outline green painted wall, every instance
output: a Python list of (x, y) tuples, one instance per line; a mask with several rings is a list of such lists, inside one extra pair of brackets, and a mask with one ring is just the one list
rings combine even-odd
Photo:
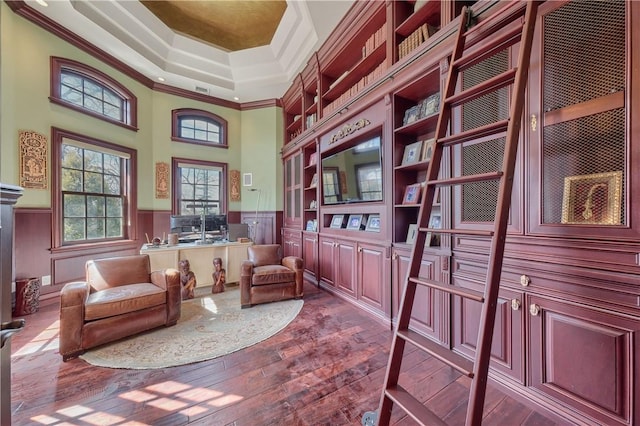
[[(5, 3), (0, 2), (0, 180), (5, 183), (19, 185), (19, 170), (18, 135), (20, 130), (34, 131), (47, 136), (50, 148), (51, 127), (57, 127), (135, 149), (138, 155), (138, 208), (148, 210), (171, 210), (170, 199), (155, 199), (154, 168), (156, 162), (171, 162), (171, 157), (193, 158), (228, 163), (228, 170), (239, 170), (243, 173), (250, 172), (254, 173), (254, 188), (264, 184), (259, 210), (282, 210), (282, 168), (280, 158), (283, 131), (282, 110), (277, 107), (240, 111), (154, 91), (13, 13)], [(134, 93), (138, 101), (138, 131), (132, 131), (88, 116), (49, 102), (50, 86), (50, 56), (57, 56), (75, 60), (100, 70), (118, 81)], [(197, 108), (217, 114), (228, 121), (228, 149), (208, 147), (171, 141), (171, 111), (177, 108)], [(24, 194), (19, 200), (17, 207), (47, 208), (51, 206), (50, 190), (25, 189)], [(256, 208), (254, 194), (243, 188), (240, 202), (230, 203), (229, 209), (235, 211), (252, 211)], [(50, 149), (48, 179), (50, 189), (51, 175)]]

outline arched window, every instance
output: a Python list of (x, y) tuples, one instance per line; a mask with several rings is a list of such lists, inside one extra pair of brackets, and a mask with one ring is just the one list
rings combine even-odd
[(227, 148), (227, 124), (226, 120), (212, 113), (206, 111), (194, 109), (178, 109), (172, 111), (172, 140), (180, 142), (193, 143)]
[(123, 86), (113, 79), (102, 72), (77, 62), (57, 57), (51, 57), (51, 92), (50, 101), (89, 115), (132, 129), (136, 129), (137, 123), (137, 98)]

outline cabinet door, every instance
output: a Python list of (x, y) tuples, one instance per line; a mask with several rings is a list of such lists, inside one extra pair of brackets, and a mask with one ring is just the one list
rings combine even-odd
[(336, 244), (334, 238), (327, 238), (319, 237), (319, 272), (321, 281), (332, 286), (335, 286), (335, 265), (334, 256)]
[(283, 229), (283, 256), (291, 256), (302, 257), (301, 242), (300, 243), (301, 237), (299, 231)]
[(284, 165), (284, 222), (285, 226), (300, 226), (302, 220), (301, 216), (302, 206), (302, 153), (298, 152), (285, 160)]
[[(501, 288), (499, 292), (493, 336), (491, 353), (492, 357), (491, 368), (516, 380), (520, 383), (524, 383), (523, 308), (522, 310), (523, 293)], [(452, 318), (453, 328), (452, 332), (453, 346), (455, 350), (474, 358), (477, 345), (479, 326), (479, 321), (482, 304), (474, 301), (454, 296), (452, 306)], [(471, 285), (466, 285), (457, 278), (454, 284), (480, 291), (482, 287)]]
[(342, 241), (338, 241), (335, 253), (335, 281), (336, 287), (354, 297), (356, 297), (356, 282), (355, 278), (356, 252), (356, 248), (355, 243)]
[[(443, 330), (447, 327), (448, 322), (443, 318), (443, 307), (448, 305), (443, 293), (420, 285), (416, 291), (411, 317), (410, 328), (436, 340), (444, 342), (450, 341), (444, 334)], [(392, 301), (393, 309), (392, 316), (395, 322), (397, 318), (402, 296), (404, 292), (408, 270), (411, 258), (409, 250), (395, 250), (392, 275)], [(439, 266), (438, 256), (424, 254), (421, 263), (419, 276), (428, 279), (435, 279)]]
[(388, 315), (390, 312), (390, 304), (391, 288), (389, 280), (389, 267), (390, 261), (386, 247), (372, 244), (359, 243), (358, 248), (358, 265), (357, 296), (359, 300), (370, 305), (376, 309)]
[(318, 241), (316, 233), (303, 233), (303, 250), (302, 256), (306, 272), (314, 277), (316, 277), (318, 265)]
[(628, 425), (637, 422), (640, 410), (637, 394), (640, 381), (639, 361), (640, 339), (640, 319), (627, 316), (619, 316), (584, 306), (536, 296), (528, 296), (527, 305), (529, 312), (528, 331), (529, 385), (563, 405), (580, 411), (592, 417), (598, 424), (617, 425)]

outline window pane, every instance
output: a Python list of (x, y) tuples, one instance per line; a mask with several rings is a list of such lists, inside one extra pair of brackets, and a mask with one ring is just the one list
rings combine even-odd
[(74, 74), (70, 74), (62, 72), (61, 77), (61, 83), (64, 85), (77, 90), (79, 91), (82, 90), (82, 78)]
[(63, 194), (63, 207), (64, 217), (85, 217), (85, 195), (79, 195)]
[(102, 182), (103, 175), (100, 173), (95, 173), (85, 172), (85, 192), (97, 193), (101, 193), (103, 189), (103, 180)]
[(61, 98), (66, 101), (76, 105), (82, 106), (82, 92), (68, 88), (64, 86), (61, 89)]
[(102, 103), (98, 100), (92, 97), (86, 96), (84, 98), (83, 104), (84, 108), (85, 108), (91, 111), (96, 112), (101, 114), (102, 112)]
[(108, 238), (123, 237), (122, 230), (122, 219), (118, 218), (106, 218), (106, 237)]
[(116, 217), (119, 218), (123, 216), (123, 210), (122, 199), (118, 198), (110, 197), (106, 197), (106, 216), (112, 218)]
[(113, 155), (105, 154), (103, 155), (104, 167), (104, 172), (111, 175), (120, 176), (121, 172), (121, 158)]
[(116, 94), (112, 91), (107, 89), (104, 89), (103, 94), (104, 101), (110, 104), (115, 107), (120, 107), (122, 103), (122, 99)]
[(183, 184), (181, 187), (182, 198), (185, 199), (193, 199), (194, 197), (194, 186), (192, 185)]
[(198, 199), (206, 199), (207, 193), (206, 191), (207, 187), (202, 185), (196, 185), (195, 188), (195, 198)]
[(207, 133), (204, 131), (200, 130), (196, 130), (195, 133), (194, 138), (198, 140), (207, 140)]
[(191, 139), (194, 139), (195, 135), (193, 129), (189, 129), (183, 128), (181, 130), (180, 137)]
[(81, 170), (83, 162), (83, 153), (81, 148), (76, 147), (68, 145), (64, 145), (62, 149), (62, 157), (61, 166), (65, 168), (72, 168)]
[(110, 117), (119, 121), (121, 121), (121, 112), (120, 108), (114, 106), (106, 103), (104, 105), (103, 103), (104, 109), (104, 115)]
[(85, 78), (84, 83), (84, 92), (92, 97), (99, 99), (102, 99), (102, 86), (99, 85)]
[(61, 187), (63, 191), (81, 192), (83, 182), (82, 177), (83, 175), (81, 171), (77, 170), (63, 169), (62, 172)]
[(207, 122), (206, 122), (202, 120), (194, 120), (195, 125), (195, 129), (200, 130), (207, 130)]
[(72, 241), (85, 240), (85, 219), (83, 218), (78, 219), (78, 218), (73, 219), (65, 218), (63, 221), (63, 241)]
[(87, 218), (87, 239), (101, 239), (105, 238), (105, 223), (104, 218)]
[(112, 195), (120, 195), (120, 176), (104, 175), (104, 193)]
[(97, 152), (89, 150), (85, 150), (85, 155), (84, 162), (85, 170), (90, 171), (95, 171), (100, 172), (103, 170), (102, 163), (102, 153)]
[(88, 196), (87, 199), (87, 217), (104, 217), (105, 213), (105, 201), (104, 197)]

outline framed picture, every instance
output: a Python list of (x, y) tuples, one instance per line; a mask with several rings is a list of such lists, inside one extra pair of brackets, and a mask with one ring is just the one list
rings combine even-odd
[(420, 113), (421, 118), (427, 117), (437, 113), (439, 111), (440, 97), (440, 93), (438, 92), (426, 98), (422, 105), (422, 109)]
[(423, 143), (421, 161), (430, 161), (432, 157), (434, 148), (435, 148), (435, 139), (424, 140)]
[(416, 183), (406, 186), (404, 194), (402, 204), (418, 204), (420, 200), (421, 192), (421, 183)]
[(366, 231), (375, 232), (380, 232), (380, 216), (377, 214), (372, 214), (368, 217), (365, 229)]
[(422, 141), (418, 141), (416, 142), (405, 146), (404, 153), (401, 165), (405, 165), (409, 164), (414, 163), (420, 160), (422, 144)]
[(330, 228), (339, 229), (343, 227), (345, 216), (344, 214), (334, 214), (331, 221)]
[(418, 225), (416, 224), (410, 224), (408, 228), (408, 230), (406, 238), (406, 243), (409, 244), (414, 244), (418, 229)]
[(616, 225), (621, 224), (621, 203), (622, 181), (622, 170), (612, 172), (564, 177), (564, 185), (561, 224), (583, 224)]
[(315, 220), (309, 220), (307, 221), (305, 230), (307, 231), (311, 231), (316, 232), (317, 230), (317, 220), (313, 219)]
[(349, 217), (346, 228), (350, 230), (359, 230), (364, 226), (363, 221), (363, 215), (361, 214), (350, 214)]
[[(437, 229), (441, 228), (441, 217), (439, 213), (437, 214), (432, 213), (429, 221), (428, 228)], [(440, 234), (437, 234), (430, 232), (427, 233), (426, 241), (429, 246), (440, 246)]]
[(313, 166), (317, 164), (317, 152), (314, 152), (310, 154), (309, 158), (309, 162), (308, 166)]
[(243, 176), (243, 186), (252, 186), (252, 173), (244, 173)]
[(316, 173), (314, 173), (311, 180), (309, 187), (312, 188), (318, 187), (317, 186), (318, 182), (318, 174)]
[(412, 123), (418, 120), (419, 119), (420, 109), (421, 109), (420, 104), (413, 106), (406, 110), (405, 113), (403, 125), (407, 125)]

